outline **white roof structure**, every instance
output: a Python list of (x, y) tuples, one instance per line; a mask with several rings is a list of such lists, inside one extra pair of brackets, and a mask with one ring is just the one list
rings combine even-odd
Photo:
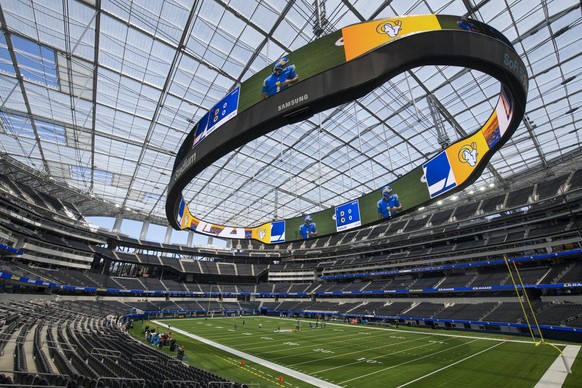
[[(530, 82), (526, 117), (511, 140), (493, 158), (476, 185), (499, 184), (531, 169), (541, 169), (580, 156), (582, 116), (582, 14), (579, 0), (392, 0), (165, 0), (0, 0), (0, 173), (73, 203), (86, 215), (115, 215), (123, 211), (126, 218), (164, 224), (167, 187), (177, 151), (196, 121), (235, 86), (280, 57), (316, 39), (319, 32), (327, 33), (354, 23), (391, 16), (428, 13), (464, 15), (490, 24), (508, 37), (527, 66)], [(477, 129), (488, 118), (499, 93), (499, 82), (485, 74), (457, 67), (427, 66), (404, 73), (357, 101), (318, 114), (304, 122), (279, 129), (244, 146), (216, 162), (191, 182), (184, 193), (194, 215), (218, 224), (246, 226), (328, 208), (367, 193), (408, 172), (441, 149), (427, 96), (434, 95), (439, 119), (451, 141)]]

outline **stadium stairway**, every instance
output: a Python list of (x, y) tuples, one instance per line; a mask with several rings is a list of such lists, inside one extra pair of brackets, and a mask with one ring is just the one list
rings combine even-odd
[[(0, 371), (10, 371), (14, 370), (14, 354), (16, 347), (16, 337), (12, 336), (7, 342), (3, 352), (0, 356)], [(8, 376), (12, 378), (12, 374), (4, 373)]]
[(37, 326), (37, 322), (28, 327), (27, 331), (24, 337), (24, 344), (23, 348), (27, 367), (27, 371), (33, 373), (37, 372), (37, 370), (34, 358), (34, 334)]

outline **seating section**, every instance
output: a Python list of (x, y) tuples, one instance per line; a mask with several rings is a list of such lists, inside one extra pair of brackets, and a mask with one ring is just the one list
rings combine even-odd
[[(160, 386), (169, 372), (179, 380), (192, 379), (201, 383), (218, 377), (179, 366), (168, 370), (154, 367), (146, 373), (136, 373), (145, 365), (131, 358), (133, 354), (144, 354), (164, 366), (168, 359), (136, 343), (126, 342), (127, 336), (106, 324), (105, 316), (125, 314), (133, 309), (169, 317), (179, 313), (188, 316), (222, 315), (233, 311), (251, 313), (265, 307), (274, 314), (327, 314), (378, 319), (444, 319), (492, 322), (522, 323), (531, 318), (518, 303), (506, 301), (516, 297), (511, 283), (522, 282), (528, 286), (571, 283), (563, 289), (531, 290), (533, 308), (540, 324), (582, 327), (582, 306), (578, 301), (580, 289), (570, 284), (582, 280), (581, 254), (539, 259), (539, 255), (575, 250), (582, 242), (578, 227), (582, 221), (582, 207), (578, 197), (582, 188), (582, 172), (560, 175), (533, 185), (455, 205), (452, 201), (441, 208), (403, 215), (372, 227), (302, 242), (279, 244), (276, 249), (253, 241), (239, 241), (243, 251), (200, 250), (143, 243), (135, 239), (98, 236), (83, 238), (81, 225), (77, 232), (68, 224), (54, 221), (54, 213), (70, 219), (82, 219), (71, 204), (50, 199), (16, 183), (0, 179), (0, 205), (35, 217), (31, 224), (16, 218), (0, 220), (2, 239), (26, 251), (25, 244), (57, 247), (66, 253), (79, 252), (92, 255), (91, 269), (80, 270), (9, 255), (0, 258), (0, 270), (21, 277), (97, 289), (86, 291), (58, 288), (45, 289), (31, 283), (0, 282), (0, 292), (51, 292), (69, 297), (79, 294), (88, 300), (64, 300), (57, 303), (13, 302), (2, 304), (0, 314), (0, 363), (9, 354), (10, 365), (5, 370), (16, 371), (9, 377), (18, 383), (59, 384), (74, 381), (83, 386), (94, 386), (99, 376), (106, 376), (111, 387), (122, 379), (126, 386), (141, 386), (146, 378), (151, 386)], [(120, 300), (95, 303), (95, 297), (111, 296), (103, 290), (107, 288), (128, 290), (212, 292), (224, 293), (221, 297), (169, 294), (166, 300), (157, 293), (117, 292)], [(96, 335), (105, 335), (119, 343), (107, 347), (109, 354), (120, 355), (115, 359), (103, 359), (92, 351), (102, 343)], [(517, 263), (520, 276), (512, 279), (501, 259), (506, 256), (530, 258)], [(62, 236), (54, 225), (70, 227)], [(557, 192), (559, 187), (567, 188), (566, 196)], [(267, 281), (278, 276), (284, 281)], [(575, 199), (566, 204), (567, 195)], [(256, 295), (233, 295), (238, 293), (252, 293)]]
[(443, 280), (443, 276), (438, 275), (440, 276), (427, 276), (421, 277), (415, 282), (414, 282), (412, 286), (416, 289), (433, 288)]
[[(506, 322), (515, 323), (520, 322), (524, 320), (524, 316), (522, 307), (519, 302), (503, 302), (498, 308), (494, 309), (483, 317), (483, 321), (496, 322)], [(532, 306), (535, 312), (538, 310), (545, 304), (541, 301), (533, 301)]]
[(482, 202), (480, 209), (484, 214), (488, 214), (493, 213), (497, 210), (503, 205), (506, 195), (507, 194), (503, 193), (486, 199)]
[(454, 275), (447, 276), (439, 286), (439, 287), (444, 288), (457, 288), (468, 287), (475, 276), (471, 274), (456, 274)]
[(475, 279), (470, 285), (474, 287), (497, 286), (504, 285), (508, 281), (510, 276), (508, 272), (499, 270), (501, 271), (486, 271), (479, 273)]
[(405, 316), (416, 318), (432, 318), (439, 312), (445, 308), (444, 304), (422, 302), (417, 304), (411, 309), (405, 312)]
[(559, 278), (559, 283), (580, 282), (582, 279), (582, 263), (578, 262), (574, 262), (570, 268)]
[(382, 306), (374, 311), (378, 315), (389, 316), (399, 316), (403, 314), (411, 308), (411, 303), (405, 302), (395, 302)]
[(539, 183), (536, 190), (537, 193), (538, 201), (543, 200), (557, 196), (561, 196), (560, 189), (565, 184), (569, 174), (561, 175), (557, 177), (545, 180)]
[(511, 209), (517, 207), (526, 205), (531, 197), (533, 197), (533, 186), (527, 186), (529, 187), (522, 188), (518, 190), (512, 191), (508, 193), (507, 200), (505, 206), (506, 209)]
[(582, 188), (582, 169), (579, 169), (574, 173), (570, 179), (569, 183), (568, 183), (570, 187), (568, 191), (570, 192), (578, 189)]
[(479, 204), (478, 202), (472, 202), (467, 204), (460, 206), (456, 208), (453, 215), (457, 221), (462, 221), (466, 219), (474, 217), (478, 208)]
[(122, 288), (130, 290), (140, 290), (145, 289), (145, 287), (141, 281), (138, 278), (120, 277), (111, 278), (118, 283)]
[(582, 305), (577, 303), (553, 303), (546, 308), (539, 311), (536, 315), (537, 320), (547, 325), (580, 327), (582, 326), (580, 320), (582, 317), (582, 310), (581, 312)]
[(445, 319), (460, 319), (465, 320), (480, 321), (483, 316), (488, 312), (492, 310), (498, 303), (489, 302), (491, 303), (486, 303), (466, 304), (458, 303), (448, 307), (439, 312), (434, 315), (434, 318)]
[(434, 227), (439, 226), (448, 221), (455, 209), (453, 208), (451, 209), (450, 209), (434, 213), (430, 219), (430, 225)]
[(416, 231), (421, 229), (427, 222), (427, 218), (422, 218), (418, 219), (410, 219), (408, 223), (406, 225), (404, 230), (407, 232)]
[[(240, 384), (230, 382), (214, 374), (173, 359), (168, 355), (133, 339), (125, 333), (128, 322), (111, 317), (119, 313), (115, 304), (97, 302), (71, 303), (45, 302), (3, 302), (1, 311), (9, 311), (14, 315), (9, 324), (2, 327), (3, 350), (0, 357), (0, 369), (14, 371), (0, 376), (0, 385), (9, 386), (111, 387), (125, 388), (174, 386), (167, 383), (171, 381), (190, 383), (182, 386), (203, 387), (215, 384), (219, 386), (240, 387)], [(29, 343), (35, 358), (27, 357)], [(13, 362), (15, 366), (5, 367)]]
[[(185, 279), (187, 274), (194, 274), (193, 281), (208, 281), (207, 277), (224, 277), (224, 283), (235, 283), (238, 277), (249, 277), (243, 282), (256, 281), (268, 271), (283, 271), (285, 277), (293, 277), (294, 270), (321, 268), (325, 274), (327, 269), (341, 268), (348, 272), (367, 264), (369, 268), (389, 267), (394, 263), (405, 263), (418, 259), (438, 261), (462, 259), (465, 254), (489, 257), (494, 250), (500, 257), (505, 251), (515, 252), (516, 246), (523, 249), (515, 254), (530, 254), (527, 247), (533, 244), (544, 245), (550, 252), (554, 247), (560, 251), (561, 240), (567, 238), (582, 242), (582, 238), (576, 231), (574, 217), (578, 217), (581, 208), (564, 207), (563, 203), (547, 202), (560, 208), (551, 214), (568, 211), (567, 217), (547, 216), (545, 212), (539, 212), (539, 221), (531, 222), (532, 217), (523, 218), (525, 225), (509, 228), (507, 222), (494, 226), (489, 216), (519, 215), (520, 207), (533, 201), (538, 204), (553, 197), (555, 187), (565, 187), (569, 196), (577, 188), (580, 172), (562, 174), (534, 185), (516, 189), (431, 213), (425, 212), (406, 215), (366, 229), (349, 231), (344, 234), (315, 239), (309, 248), (316, 247), (322, 252), (309, 261), (309, 249), (298, 249), (300, 244), (283, 244), (277, 249), (286, 251), (288, 255), (268, 269), (269, 256), (261, 256), (275, 250), (249, 241), (244, 252), (224, 252), (225, 257), (191, 260), (187, 254), (166, 251), (154, 252), (160, 248), (173, 249), (162, 244), (145, 244), (149, 249), (141, 249), (135, 245), (143, 244), (138, 240), (118, 237), (115, 242), (116, 249), (90, 245), (80, 239), (59, 235), (54, 231), (4, 220), (2, 225), (25, 237), (27, 241), (36, 241), (73, 250), (89, 252), (94, 251), (103, 258), (129, 264), (142, 264), (148, 267), (147, 273), (154, 273), (156, 278), (164, 278), (162, 269), (170, 279)], [(157, 283), (146, 285), (138, 281), (114, 281), (109, 277), (84, 275), (68, 274), (64, 276), (56, 272), (46, 275), (45, 279), (67, 284), (132, 289), (157, 287), (163, 291), (169, 288)], [(68, 208), (67, 217), (71, 218), (71, 210), (67, 204), (19, 185), (3, 177), (2, 184), (6, 190), (0, 194), (16, 193), (35, 206), (55, 210)], [(242, 255), (256, 255), (258, 259), (243, 263), (235, 257), (238, 253)], [(359, 290), (359, 285), (337, 288), (331, 286), (330, 291)], [(466, 229), (465, 225), (476, 225), (482, 223), (478, 228)], [(119, 270), (116, 277), (127, 275)], [(545, 247), (534, 247), (539, 252)], [(187, 285), (178, 288), (190, 290)], [(123, 247), (124, 242), (133, 246)], [(211, 250), (220, 257), (217, 250)]]

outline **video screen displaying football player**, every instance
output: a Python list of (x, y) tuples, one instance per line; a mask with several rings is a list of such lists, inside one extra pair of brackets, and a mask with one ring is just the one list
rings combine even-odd
[(385, 186), (382, 190), (382, 197), (377, 203), (378, 219), (384, 218), (388, 218), (396, 215), (397, 211), (402, 210), (402, 205), (397, 194), (393, 193), (392, 186)]
[(296, 71), (296, 66), (292, 64), (291, 65), (286, 57), (282, 57), (273, 64), (272, 70), (272, 74), (265, 78), (262, 85), (262, 99), (265, 99), (281, 91), (286, 89), (291, 85), (296, 83), (299, 81), (299, 77)]
[(316, 225), (313, 221), (313, 219), (311, 215), (307, 215), (304, 219), (304, 224), (301, 225), (299, 229), (299, 233), (302, 239), (309, 239), (317, 236), (317, 229)]

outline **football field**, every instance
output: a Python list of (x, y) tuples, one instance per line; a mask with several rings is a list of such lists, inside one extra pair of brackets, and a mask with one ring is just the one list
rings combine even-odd
[[(227, 318), (214, 318), (178, 319), (137, 323), (132, 334), (140, 337), (144, 326), (157, 327), (160, 332), (170, 331), (179, 344), (184, 345), (191, 364), (240, 383), (264, 387), (311, 387), (315, 386), (372, 387), (534, 387), (559, 356), (558, 350), (550, 346), (534, 346), (529, 337), (490, 336), (482, 333), (465, 333), (413, 328), (391, 328), (328, 322), (325, 327), (310, 320), (284, 319), (272, 317), (233, 317)], [(577, 362), (572, 365), (573, 373), (568, 375), (564, 387), (576, 387), (582, 379), (582, 371)], [(560, 350), (566, 345), (558, 344)], [(296, 330), (299, 321), (300, 331)]]

